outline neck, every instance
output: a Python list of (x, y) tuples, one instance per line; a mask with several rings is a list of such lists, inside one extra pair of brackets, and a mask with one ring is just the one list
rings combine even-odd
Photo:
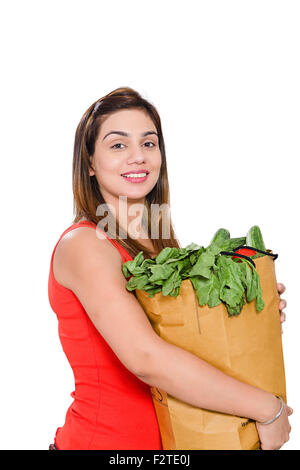
[(109, 197), (105, 197), (105, 202), (113, 208), (116, 219), (119, 223), (120, 227), (120, 232), (124, 231), (124, 234), (128, 233), (133, 238), (138, 240), (149, 239), (147, 232), (147, 225), (148, 221), (147, 216), (146, 198), (136, 199), (129, 199), (125, 196), (112, 197), (110, 194)]

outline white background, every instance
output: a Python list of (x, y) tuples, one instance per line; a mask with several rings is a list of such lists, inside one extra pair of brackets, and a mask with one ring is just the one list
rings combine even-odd
[(284, 325), (283, 342), (286, 366), (288, 402), (295, 410), (290, 420), (293, 428), (290, 440), (282, 449), (300, 449), (300, 399), (298, 380), (299, 358), (299, 180), (300, 68), (299, 64), (300, 36), (300, 9), (298, 1), (212, 1), (121, 0), (107, 1), (78, 0), (24, 1), (10, 0), (1, 4), (1, 195), (2, 219), (1, 242), (2, 287), (1, 352), (1, 428), (0, 445), (2, 449), (47, 449), (54, 436), (57, 427), (63, 425), (67, 408), (72, 401), (70, 394), (74, 389), (73, 375), (58, 339), (56, 316), (48, 303), (47, 288), (50, 258), (55, 244), (61, 234), (71, 223), (73, 215), (71, 177), (72, 152), (75, 130), (83, 113), (91, 103), (117, 87), (131, 86), (152, 102), (160, 113), (165, 140), (171, 193), (171, 210), (175, 228), (182, 247), (192, 242), (206, 245), (219, 227), (229, 228), (232, 236), (244, 236), (252, 224), (261, 227), (267, 247), (280, 254), (276, 264), (277, 280), (286, 284), (287, 321)]

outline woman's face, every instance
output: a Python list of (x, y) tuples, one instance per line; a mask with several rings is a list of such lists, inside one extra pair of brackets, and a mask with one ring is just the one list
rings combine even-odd
[[(108, 116), (102, 124), (95, 145), (95, 150), (94, 154), (91, 158), (91, 163), (94, 170), (89, 170), (90, 175), (95, 175), (101, 192), (106, 202), (110, 202), (112, 197), (127, 196), (127, 200), (136, 201), (142, 200), (154, 187), (158, 179), (161, 166), (161, 155), (157, 132), (154, 123), (145, 111), (138, 109), (125, 109), (113, 113)], [(149, 173), (145, 181), (137, 182), (132, 182), (121, 174), (125, 173), (138, 171), (136, 170), (145, 170)]]

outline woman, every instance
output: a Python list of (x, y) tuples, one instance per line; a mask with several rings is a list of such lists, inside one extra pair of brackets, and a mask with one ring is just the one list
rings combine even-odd
[[(130, 88), (119, 88), (95, 103), (85, 112), (76, 130), (73, 165), (73, 185), (75, 217), (71, 226), (62, 234), (53, 251), (49, 276), (49, 301), (58, 318), (60, 341), (74, 373), (76, 391), (71, 394), (74, 400), (67, 412), (64, 425), (56, 430), (54, 449), (163, 449), (149, 385), (160, 388), (177, 398), (198, 407), (255, 419), (263, 449), (279, 449), (289, 438), (290, 427), (288, 417), (293, 411), (287, 406), (282, 407), (280, 415), (270, 424), (260, 424), (276, 417), (282, 404), (274, 395), (241, 382), (227, 375), (194, 355), (162, 340), (154, 331), (148, 319), (133, 293), (126, 290), (126, 281), (121, 270), (122, 262), (133, 259), (142, 249), (146, 258), (154, 257), (166, 246), (180, 248), (172, 226), (171, 217), (167, 219), (169, 234), (163, 235), (165, 217), (150, 211), (154, 204), (169, 206), (169, 190), (164, 142), (159, 115), (154, 106)], [(127, 176), (138, 171), (146, 172), (146, 176), (139, 179)], [(281, 321), (285, 321), (283, 311), (286, 303), (283, 299), (280, 305)], [(158, 229), (158, 237), (151, 237), (152, 229)], [(278, 285), (279, 293), (284, 291), (284, 286)], [(108, 219), (108, 231), (104, 230)]]

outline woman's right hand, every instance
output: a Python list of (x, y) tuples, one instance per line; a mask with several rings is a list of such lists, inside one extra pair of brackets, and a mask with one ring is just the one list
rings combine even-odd
[(289, 440), (289, 436), (291, 429), (288, 418), (293, 412), (292, 408), (291, 408), (285, 404), (281, 416), (272, 423), (266, 425), (256, 422), (256, 425), (260, 440), (262, 450), (277, 450), (281, 448), (283, 444)]

